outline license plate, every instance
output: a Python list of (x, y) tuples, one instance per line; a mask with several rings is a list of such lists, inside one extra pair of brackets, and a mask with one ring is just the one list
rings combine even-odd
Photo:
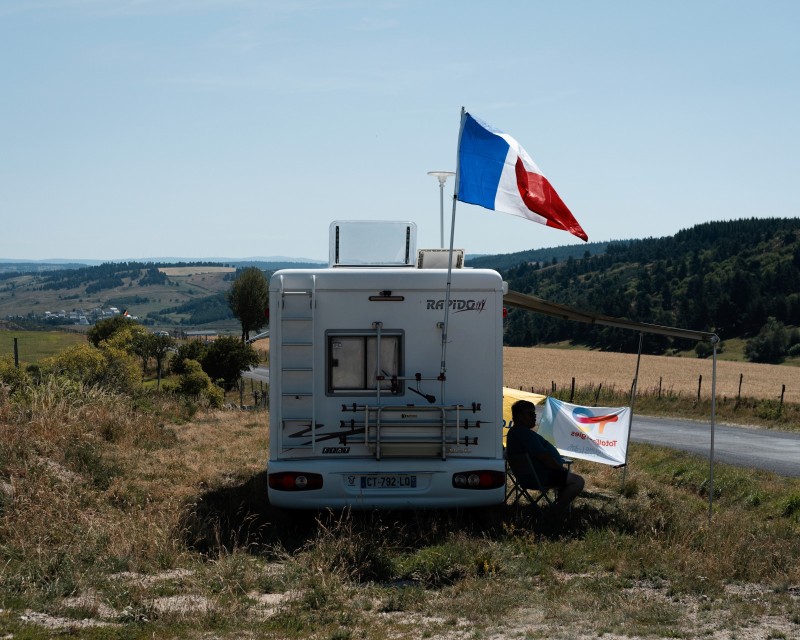
[(416, 488), (417, 484), (417, 476), (406, 474), (393, 474), (389, 475), (377, 475), (361, 476), (360, 485), (362, 489), (393, 489)]

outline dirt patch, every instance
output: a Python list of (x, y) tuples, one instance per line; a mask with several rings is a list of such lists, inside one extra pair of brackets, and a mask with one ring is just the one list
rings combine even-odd
[(102, 627), (115, 627), (120, 625), (118, 624), (92, 618), (88, 618), (77, 620), (27, 610), (20, 618), (24, 622), (42, 627), (55, 631), (63, 631), (74, 632), (83, 629)]

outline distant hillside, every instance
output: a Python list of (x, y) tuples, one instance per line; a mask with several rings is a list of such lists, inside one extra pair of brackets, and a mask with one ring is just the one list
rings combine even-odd
[(474, 268), (488, 268), (500, 271), (522, 263), (537, 262), (544, 264), (554, 261), (559, 262), (571, 257), (576, 259), (591, 255), (604, 254), (609, 242), (595, 242), (576, 245), (566, 245), (557, 247), (528, 250), (508, 254), (492, 255), (485, 255), (473, 257), (466, 256), (465, 265)]
[(112, 261), (90, 260), (62, 260), (58, 259), (48, 260), (12, 260), (0, 258), (0, 274), (8, 274), (15, 275), (27, 273), (37, 273), (45, 271), (71, 270), (107, 264), (145, 264), (166, 265), (189, 264), (224, 264), (236, 267), (251, 266), (258, 266), (265, 270), (276, 270), (282, 268), (302, 268), (306, 266), (324, 264), (323, 262), (305, 259), (297, 259), (283, 256), (270, 258), (214, 259), (200, 259), (188, 261), (183, 259), (173, 258), (134, 260), (116, 260)]
[(34, 269), (22, 272), (0, 272), (0, 319), (57, 325), (91, 323), (110, 314), (113, 307), (119, 312), (126, 311), (143, 323), (164, 326), (178, 325), (195, 327), (211, 325), (234, 328), (236, 323), (224, 298), (238, 269), (250, 266), (261, 268), (268, 277), (276, 270), (289, 267), (299, 268), (314, 266), (315, 263), (242, 261), (224, 264), (205, 262), (152, 263), (134, 262), (105, 263), (95, 266), (71, 265), (67, 268)]
[[(790, 345), (800, 341), (796, 328), (800, 325), (800, 218), (786, 219), (755, 219), (703, 223), (669, 237), (573, 245), (468, 259), (467, 266), (494, 268), (501, 272), (511, 289), (602, 314), (658, 324), (715, 331), (723, 340), (756, 337), (771, 317), (790, 334)], [(290, 261), (264, 262), (255, 260), (220, 263), (211, 261), (163, 263), (129, 262), (0, 273), (0, 318), (15, 322), (69, 324), (91, 322), (112, 307), (127, 311), (144, 323), (160, 326), (205, 327), (236, 329), (237, 325), (224, 299), (237, 270), (252, 265), (264, 270), (268, 278), (276, 269), (320, 265)], [(638, 345), (637, 333), (563, 321), (512, 309), (505, 324), (505, 340), (510, 346), (569, 342), (607, 350), (635, 350)], [(676, 344), (668, 339), (648, 336), (644, 348), (651, 353), (662, 353), (671, 348), (693, 348), (694, 344)]]
[[(791, 329), (800, 325), (800, 219), (755, 219), (703, 223), (669, 237), (613, 242), (601, 254), (556, 261), (521, 259), (514, 265), (500, 269), (511, 289), (603, 314), (651, 323), (714, 331), (723, 339), (748, 338), (757, 334), (771, 316)], [(568, 341), (608, 350), (636, 350), (639, 336), (632, 332), (568, 322), (520, 311), (511, 311), (506, 325), (506, 342), (514, 346)], [(646, 342), (648, 352), (661, 353), (671, 346), (685, 347), (694, 345), (673, 345), (668, 339), (650, 336)], [(798, 340), (794, 330), (792, 340)]]
[(5, 274), (17, 275), (23, 273), (37, 273), (45, 271), (50, 271), (79, 268), (87, 266), (87, 263), (77, 262), (62, 263), (31, 261), (14, 261), (0, 260), (0, 275)]

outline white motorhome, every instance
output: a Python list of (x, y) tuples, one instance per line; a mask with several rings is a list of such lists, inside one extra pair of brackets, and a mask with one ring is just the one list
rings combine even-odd
[(493, 270), (461, 268), (463, 252), (454, 257), (451, 271), (446, 250), (416, 251), (416, 226), (408, 222), (335, 222), (331, 225), (330, 260), (328, 268), (279, 270), (270, 281), (270, 433), (268, 472), (270, 504), (288, 508), (420, 508), (482, 506), (502, 503), (505, 490), (505, 469), (502, 447), (502, 353), (503, 279)]

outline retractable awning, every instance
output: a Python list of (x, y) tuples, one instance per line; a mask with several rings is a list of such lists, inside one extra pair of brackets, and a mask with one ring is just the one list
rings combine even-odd
[(711, 332), (692, 330), (644, 323), (587, 312), (564, 305), (550, 302), (537, 297), (509, 290), (504, 296), (504, 304), (509, 306), (568, 320), (638, 331), (640, 335), (639, 349), (631, 397), (631, 410), (632, 412), (641, 355), (642, 338), (640, 334), (649, 333), (678, 338), (709, 342), (713, 348), (711, 415), (710, 427), (709, 480), (709, 505), (708, 518), (711, 523), (713, 510), (714, 478), (714, 435), (716, 404), (716, 370), (717, 346), (720, 341), (718, 336)]

